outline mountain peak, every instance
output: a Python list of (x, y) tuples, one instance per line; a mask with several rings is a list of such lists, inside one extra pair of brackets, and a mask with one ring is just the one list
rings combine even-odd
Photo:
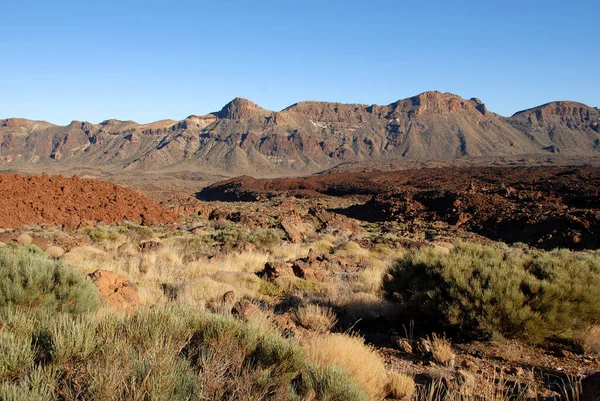
[(249, 118), (257, 116), (267, 116), (270, 112), (262, 108), (256, 104), (251, 101), (247, 99), (237, 97), (231, 101), (224, 106), (216, 115), (220, 118), (235, 119), (240, 119)]

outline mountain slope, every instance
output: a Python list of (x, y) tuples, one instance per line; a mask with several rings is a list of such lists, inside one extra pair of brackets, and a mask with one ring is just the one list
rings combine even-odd
[(112, 171), (198, 171), (209, 174), (269, 176), (307, 174), (330, 168), (342, 162), (403, 159), (412, 160), (447, 159), (466, 157), (561, 153), (579, 155), (597, 155), (600, 149), (599, 110), (575, 102), (555, 102), (517, 113), (509, 119), (490, 112), (479, 99), (466, 100), (450, 93), (427, 92), (385, 106), (318, 102), (299, 102), (279, 112), (266, 110), (246, 99), (236, 98), (217, 112), (201, 116), (191, 116), (181, 121), (164, 120), (149, 124), (140, 124), (130, 121), (107, 120), (99, 124), (75, 121), (67, 126), (58, 126), (44, 122), (16, 119), (0, 120), (0, 169), (18, 169), (22, 166), (69, 168), (95, 168)]

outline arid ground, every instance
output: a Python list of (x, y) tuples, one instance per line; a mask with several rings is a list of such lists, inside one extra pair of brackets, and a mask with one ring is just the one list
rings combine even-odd
[(0, 266), (2, 270), (0, 340), (4, 356), (0, 360), (1, 399), (190, 399), (241, 400), (278, 399), (381, 400), (592, 400), (600, 366), (600, 312), (599, 197), (600, 169), (596, 167), (456, 167), (382, 172), (330, 173), (300, 178), (266, 179), (239, 177), (194, 190), (140, 192), (97, 181), (57, 176), (0, 175), (3, 203), (0, 213)]

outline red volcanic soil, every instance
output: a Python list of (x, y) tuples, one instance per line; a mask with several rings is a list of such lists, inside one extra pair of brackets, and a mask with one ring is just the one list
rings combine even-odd
[(510, 167), (444, 168), (382, 172), (325, 174), (299, 178), (257, 180), (250, 177), (241, 177), (214, 184), (196, 195), (200, 198), (230, 200), (251, 200), (282, 195), (307, 197), (328, 195), (336, 196), (369, 195), (370, 201), (339, 212), (367, 221), (397, 221), (407, 225), (417, 221), (433, 223), (439, 221), (494, 239), (510, 243), (522, 242), (541, 248), (567, 247), (574, 249), (600, 249), (600, 167)]
[(0, 174), (0, 227), (11, 228), (34, 224), (43, 224), (65, 226), (71, 228), (98, 223), (110, 224), (130, 221), (150, 225), (177, 221), (175, 217), (165, 209), (136, 192), (113, 184), (75, 177), (67, 178), (60, 176), (25, 176)]

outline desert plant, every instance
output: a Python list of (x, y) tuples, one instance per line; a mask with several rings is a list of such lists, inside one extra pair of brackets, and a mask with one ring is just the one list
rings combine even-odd
[(105, 241), (110, 242), (116, 241), (121, 237), (118, 231), (112, 227), (108, 226), (99, 225), (94, 227), (87, 227), (80, 230), (80, 232), (88, 236), (91, 242), (96, 243), (100, 243)]
[(107, 310), (97, 314), (88, 313), (75, 316), (12, 305), (0, 307), (0, 399), (5, 400), (95, 399), (200, 400), (212, 399), (219, 400), (235, 399), (280, 401), (314, 396), (326, 400), (350, 400), (363, 401), (368, 399), (345, 370), (337, 367), (321, 368), (308, 360), (302, 347), (296, 340), (284, 338), (269, 326), (243, 322), (232, 317), (199, 312), (182, 307), (161, 307), (137, 310), (132, 316)]
[(321, 333), (329, 332), (335, 325), (337, 321), (336, 315), (330, 308), (314, 304), (307, 304), (309, 305), (302, 306), (297, 309), (294, 314), (294, 319), (296, 324), (309, 330)]
[(132, 242), (139, 242), (149, 240), (154, 237), (154, 232), (152, 228), (135, 223), (127, 223), (116, 227), (116, 232), (125, 236)]
[(521, 337), (535, 342), (551, 336), (571, 337), (573, 332), (600, 320), (600, 304), (595, 301), (593, 294), (600, 292), (600, 273), (597, 253), (582, 254), (565, 251), (540, 252), (533, 251), (516, 254), (506, 254), (502, 249), (474, 244), (460, 243), (448, 254), (442, 254), (426, 249), (410, 253), (399, 259), (384, 278), (383, 289), (386, 297), (397, 304), (400, 312), (407, 320), (414, 319), (419, 323), (426, 323), (430, 325), (429, 329), (441, 329), (474, 337), (488, 337), (496, 335), (508, 337)]
[(600, 356), (600, 326), (595, 325), (587, 328), (575, 334), (574, 338), (577, 344), (578, 344), (585, 355), (596, 356)]
[(80, 313), (93, 310), (97, 307), (98, 299), (98, 294), (96, 289), (90, 281), (84, 279), (82, 275), (63, 263), (48, 259), (39, 248), (31, 246), (29, 247), (4, 247), (0, 249), (0, 306), (11, 305), (44, 308), (71, 313)]
[(411, 398), (415, 392), (416, 388), (414, 380), (411, 376), (401, 373), (394, 372), (390, 374), (388, 382), (386, 388), (388, 394), (391, 398), (399, 400), (407, 400)]
[(364, 340), (360, 337), (337, 333), (328, 333), (326, 334), (316, 334), (308, 337), (303, 343), (311, 360), (322, 368), (337, 366), (343, 368), (352, 379), (373, 399), (381, 399), (385, 394), (388, 377), (382, 358), (374, 349), (364, 344)]
[(431, 338), (428, 337), (423, 340), (425, 347), (430, 350), (434, 361), (444, 366), (449, 367), (453, 367), (455, 360), (456, 355), (454, 353), (450, 341), (444, 337), (438, 337), (434, 332)]
[(284, 237), (285, 239), (285, 233), (280, 229), (267, 228), (269, 229), (259, 229), (251, 231), (242, 235), (242, 239), (247, 241), (255, 245), (257, 249), (266, 248), (270, 248), (274, 246), (279, 244)]

